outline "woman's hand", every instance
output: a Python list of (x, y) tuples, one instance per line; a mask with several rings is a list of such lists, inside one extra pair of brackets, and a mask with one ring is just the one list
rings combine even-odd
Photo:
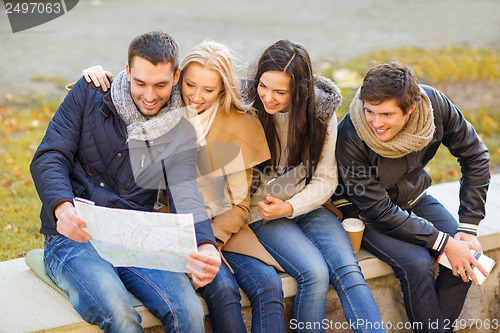
[(198, 247), (198, 252), (191, 251), (186, 258), (190, 265), (186, 266), (191, 274), (192, 282), (196, 290), (199, 287), (203, 287), (212, 282), (219, 270), (221, 263), (220, 253), (214, 245), (210, 244), (203, 244)]
[(285, 202), (280, 199), (267, 195), (265, 201), (260, 201), (258, 205), (259, 207), (259, 213), (264, 220), (272, 220), (292, 215), (293, 213), (293, 207), (287, 202)]
[(91, 81), (97, 87), (102, 87), (103, 91), (107, 91), (110, 87), (110, 82), (107, 78), (113, 78), (113, 73), (103, 70), (102, 66), (98, 65), (82, 70), (82, 76), (85, 77), (86, 81), (90, 83)]

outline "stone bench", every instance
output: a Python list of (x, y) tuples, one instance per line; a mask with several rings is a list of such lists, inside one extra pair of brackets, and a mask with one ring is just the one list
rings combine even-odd
[[(0, 291), (0, 332), (102, 332), (98, 327), (84, 322), (75, 310), (63, 292), (41, 280), (26, 264), (26, 260), (30, 260), (30, 256), (40, 256), (42, 250), (38, 250), (23, 258), (0, 262), (0, 280), (2, 284)], [(412, 332), (403, 325), (407, 320), (403, 305), (399, 284), (389, 266), (362, 250), (356, 254), (365, 278), (371, 289), (380, 310), (383, 320), (392, 325), (388, 332)], [(483, 325), (489, 321), (500, 318), (500, 306), (499, 285), (500, 265), (496, 266), (482, 287), (471, 287), (464, 309), (459, 319), (469, 325), (474, 319), (476, 327), (463, 332), (476, 332), (479, 324)], [(489, 200), (487, 207), (487, 216), (481, 224), (478, 232), (485, 254), (500, 262), (500, 224), (496, 222), (500, 216), (500, 206), (494, 206), (494, 200)], [(433, 185), (427, 192), (438, 198), (455, 216), (458, 209), (458, 182)], [(287, 274), (282, 274), (283, 288), (285, 299), (285, 318), (287, 326), (292, 316), (293, 302), (296, 291), (296, 281)], [(340, 302), (334, 290), (330, 289), (327, 302), (327, 320), (334, 322), (344, 322), (344, 318)], [(143, 320), (142, 325), (151, 333), (162, 332), (161, 324), (137, 299), (135, 305)], [(488, 196), (491, 198), (500, 195), (500, 175), (494, 175)], [(251, 312), (248, 299), (243, 295), (242, 301), (244, 320), (250, 328)], [(207, 317), (206, 330), (211, 331), (208, 317)], [(487, 330), (482, 327), (481, 332), (496, 331), (492, 329)], [(206, 314), (208, 313), (205, 303), (203, 302)], [(339, 331), (332, 329), (327, 331)]]
[[(34, 249), (24, 258), (0, 262), (0, 279), (3, 285), (0, 294), (0, 301), (4, 310), (0, 312), (0, 332), (7, 332), (11, 333), (20, 332), (101, 332), (99, 328), (85, 322), (73, 308), (64, 292), (53, 283), (45, 272), (35, 270), (44, 268), (39, 264), (43, 259), (43, 249)], [(375, 258), (366, 251), (362, 250), (357, 254), (366, 280), (386, 275), (392, 272), (388, 265)], [(142, 324), (145, 328), (161, 326), (161, 322), (156, 318), (142, 305), (140, 301), (130, 294), (134, 304), (143, 319)], [(286, 273), (281, 273), (284, 295), (286, 299), (292, 298), (296, 295), (297, 286), (295, 280)], [(250, 323), (251, 317), (249, 309), (250, 302), (242, 291), (242, 306), (247, 314), (245, 320)], [(38, 266), (34, 271), (28, 265), (29, 261), (38, 263), (32, 266)], [(200, 296), (206, 315), (208, 310), (204, 300)], [(39, 277), (45, 275), (44, 280)], [(206, 331), (210, 330), (209, 324)]]

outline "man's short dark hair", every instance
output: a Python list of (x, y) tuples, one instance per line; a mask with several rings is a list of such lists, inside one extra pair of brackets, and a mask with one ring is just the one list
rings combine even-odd
[(128, 53), (128, 61), (129, 67), (132, 67), (133, 57), (138, 56), (144, 58), (156, 66), (159, 63), (171, 63), (175, 72), (179, 67), (179, 47), (177, 41), (169, 35), (160, 31), (151, 31), (146, 33), (145, 33), (138, 36), (133, 39), (129, 46)]
[(370, 69), (367, 73), (364, 79), (360, 94), (360, 99), (364, 102), (369, 102), (375, 105), (380, 104), (388, 100), (395, 99), (397, 106), (401, 108), (404, 114), (407, 114), (412, 105), (420, 100), (420, 89), (415, 75), (411, 69), (397, 61), (393, 61), (380, 64)]

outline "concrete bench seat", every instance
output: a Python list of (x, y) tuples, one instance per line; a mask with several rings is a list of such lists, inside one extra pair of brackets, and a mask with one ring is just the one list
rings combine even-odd
[[(0, 333), (49, 332), (102, 332), (98, 327), (84, 322), (64, 294), (40, 279), (26, 264), (29, 257), (0, 262), (0, 306)], [(399, 283), (395, 278), (390, 267), (363, 250), (356, 254), (366, 280), (371, 288), (385, 322), (407, 321), (400, 299)], [(482, 287), (472, 287), (460, 318), (481, 320), (499, 318), (500, 314), (499, 278), (500, 270), (497, 265)], [(500, 175), (494, 175), (488, 195), (487, 216), (481, 223), (478, 234), (485, 253), (499, 262), (500, 258), (500, 223), (497, 222), (500, 217), (500, 206), (495, 204), (494, 198), (500, 194)], [(438, 198), (449, 211), (457, 217), (458, 203), (458, 182), (433, 185), (427, 192)], [(287, 274), (282, 274), (283, 288), (285, 299), (285, 316), (290, 319), (294, 296), (296, 292), (296, 281)], [(335, 291), (330, 290), (326, 315), (329, 320), (344, 320)], [(146, 328), (157, 327), (162, 325), (139, 301), (135, 300), (136, 308), (143, 319), (142, 325)], [(249, 302), (243, 293), (242, 304), (247, 317), (250, 312), (248, 308)], [(41, 249), (30, 254), (42, 256)], [(205, 302), (203, 302), (206, 314), (208, 313)], [(398, 329), (392, 332), (406, 331)], [(208, 324), (207, 331), (211, 330)]]
[[(25, 332), (102, 332), (98, 327), (86, 323), (73, 308), (64, 292), (55, 285), (46, 274), (45, 280), (40, 278), (40, 272), (35, 273), (26, 263), (26, 261), (43, 261), (43, 249), (36, 249), (29, 252), (27, 257), (0, 262), (0, 281), (2, 281), (2, 291), (0, 291), (0, 301), (4, 310), (0, 312), (0, 332), (18, 333)], [(367, 279), (386, 275), (392, 272), (390, 268), (365, 250), (361, 250), (357, 255), (360, 260), (360, 264)], [(130, 294), (134, 305), (143, 319), (142, 325), (146, 328), (160, 326), (161, 322), (150, 313), (137, 298)], [(286, 273), (281, 273), (284, 294), (285, 298), (293, 297), (296, 293), (297, 288), (296, 281)], [(250, 306), (250, 301), (242, 291), (242, 307)], [(204, 300), (200, 296), (206, 315), (208, 310)]]

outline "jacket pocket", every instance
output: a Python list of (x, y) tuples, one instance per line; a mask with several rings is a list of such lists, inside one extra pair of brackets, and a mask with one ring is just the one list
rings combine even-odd
[(80, 197), (83, 198), (88, 199), (88, 193), (87, 186), (76, 181), (71, 181), (71, 182), (73, 193), (76, 197)]
[(87, 188), (85, 187), (81, 187), (83, 188), (73, 188), (73, 192), (76, 197), (87, 198), (88, 194)]

